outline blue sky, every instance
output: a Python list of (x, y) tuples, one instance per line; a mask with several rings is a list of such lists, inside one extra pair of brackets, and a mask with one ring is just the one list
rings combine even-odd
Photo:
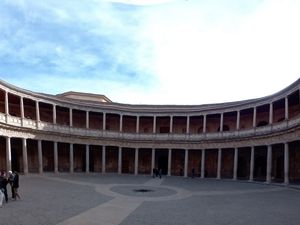
[(300, 1), (294, 0), (158, 0), (65, 0), (61, 1), (49, 0), (38, 1), (34, 0), (1, 0), (0, 5), (0, 79), (15, 85), (29, 90), (51, 94), (56, 94), (72, 90), (77, 91), (103, 94), (116, 102), (136, 104), (201, 104), (233, 101), (260, 97), (275, 93), (298, 79), (300, 70)]

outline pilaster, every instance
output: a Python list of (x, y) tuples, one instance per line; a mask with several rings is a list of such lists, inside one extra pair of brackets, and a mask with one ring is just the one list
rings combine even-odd
[(201, 178), (205, 178), (205, 149), (202, 149), (201, 160)]
[(284, 184), (288, 185), (289, 183), (289, 147), (288, 143), (284, 143)]
[(70, 162), (70, 173), (73, 173), (74, 171), (74, 156), (73, 143), (70, 143), (70, 160), (69, 158)]
[(89, 158), (90, 154), (90, 147), (87, 143), (86, 148), (86, 173), (87, 173), (91, 172), (89, 170), (90, 164), (89, 166), (90, 163), (90, 159), (89, 161), (90, 156)]
[(42, 174), (43, 172), (43, 161), (42, 146), (42, 141), (40, 140), (38, 140), (38, 162), (39, 174)]
[(273, 146), (269, 145), (267, 147), (267, 170), (266, 179), (266, 183), (271, 183), (271, 179), (272, 167), (272, 147)]
[(139, 155), (139, 149), (137, 148), (135, 148), (135, 162), (134, 166), (135, 164), (134, 170), (134, 174), (137, 175), (138, 173), (138, 169)]
[(234, 151), (234, 163), (233, 176), (233, 180), (237, 180), (237, 176), (238, 164), (238, 148), (235, 148)]
[(12, 170), (11, 159), (11, 139), (10, 137), (6, 137), (6, 171), (10, 171)]
[(188, 149), (185, 149), (185, 153), (184, 168), (184, 177), (188, 177)]
[(171, 171), (172, 157), (172, 149), (168, 149), (168, 170), (167, 175), (170, 176), (171, 176)]
[(250, 172), (249, 181), (252, 182), (254, 177), (254, 162), (255, 164), (254, 159), (255, 150), (254, 146), (251, 146), (251, 150), (250, 163)]
[(27, 140), (24, 138), (22, 138), (22, 150), (23, 162), (24, 174), (27, 175), (28, 173), (28, 162), (27, 147)]
[(221, 161), (222, 157), (222, 150), (220, 147), (218, 150), (218, 156), (217, 171), (217, 179), (221, 179), (221, 163), (222, 159)]
[(54, 172), (57, 173), (58, 173), (58, 143), (56, 142), (54, 142)]

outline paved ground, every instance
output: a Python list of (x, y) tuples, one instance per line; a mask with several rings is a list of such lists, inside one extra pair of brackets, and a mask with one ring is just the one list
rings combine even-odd
[(243, 182), (237, 182), (209, 179), (173, 177), (166, 177), (153, 179), (149, 176), (81, 174), (62, 174), (58, 175), (48, 174), (42, 176), (32, 175), (20, 177), (20, 192), (22, 199), (15, 201), (9, 199), (9, 203), (0, 208), (0, 225), (113, 225), (182, 225), (186, 224), (193, 225), (260, 225), (264, 224), (281, 225), (300, 225), (300, 190), (289, 187)]

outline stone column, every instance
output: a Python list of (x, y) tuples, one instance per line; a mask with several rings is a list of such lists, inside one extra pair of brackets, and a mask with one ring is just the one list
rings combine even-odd
[(218, 157), (217, 172), (217, 179), (221, 179), (221, 168), (222, 154), (222, 150), (220, 147), (218, 150)]
[(10, 171), (12, 170), (11, 159), (11, 139), (10, 137), (6, 137), (6, 171)]
[(121, 174), (122, 172), (122, 151), (121, 147), (118, 147), (118, 174)]
[(156, 133), (156, 116), (154, 116), (153, 119), (153, 133)]
[(89, 155), (90, 151), (90, 149), (88, 143), (86, 146), (86, 173), (87, 173), (91, 172), (89, 170), (90, 164), (89, 166), (90, 162), (89, 157), (90, 153)]
[(240, 110), (238, 110), (237, 113), (237, 117), (236, 126), (236, 130), (240, 130)]
[(56, 110), (56, 106), (54, 103), (53, 108), (53, 124), (56, 124), (57, 122)]
[(73, 143), (70, 143), (70, 173), (73, 173), (74, 171), (74, 156)]
[(256, 119), (257, 109), (255, 106), (253, 109), (253, 128), (257, 127), (256, 126)]
[(140, 118), (141, 117), (137, 116), (136, 129), (136, 133), (139, 133), (139, 124)]
[(173, 117), (171, 114), (170, 119), (170, 133), (173, 133)]
[(288, 120), (289, 118), (289, 109), (288, 104), (289, 106), (288, 101), (288, 97), (285, 97), (285, 119)]
[(288, 143), (284, 143), (284, 184), (288, 185), (289, 183), (289, 147)]
[(103, 112), (103, 129), (105, 132), (106, 128), (106, 114), (107, 113)]
[(249, 181), (252, 182), (254, 177), (254, 165), (255, 161), (254, 163), (255, 157), (254, 159), (255, 150), (254, 146), (251, 146), (251, 150), (250, 165), (250, 172)]
[(40, 102), (36, 101), (36, 119), (37, 127), (38, 129), (38, 124), (40, 120), (40, 114), (39, 107), (39, 103)]
[(86, 129), (89, 129), (89, 111), (86, 111)]
[(102, 173), (105, 173), (106, 171), (106, 146), (102, 146)]
[(124, 115), (120, 114), (120, 121), (119, 132), (122, 132), (123, 130), (123, 116)]
[(189, 134), (190, 132), (190, 116), (187, 116), (187, 122), (186, 129), (186, 133)]
[(184, 177), (188, 177), (188, 149), (185, 149), (185, 153), (184, 168)]
[(233, 180), (237, 180), (237, 176), (238, 164), (238, 148), (235, 148), (234, 151), (234, 163), (233, 176)]
[(72, 114), (73, 116), (72, 109), (73, 108), (69, 108), (69, 119), (70, 127), (74, 126), (73, 125), (73, 117)]
[(22, 148), (23, 162), (24, 174), (27, 175), (28, 173), (28, 162), (27, 147), (27, 140), (24, 138), (22, 138)]
[(224, 121), (223, 123), (224, 119), (224, 115), (225, 114), (221, 113), (220, 120), (220, 132), (224, 131), (223, 130), (223, 125)]
[(135, 161), (134, 174), (137, 175), (138, 173), (138, 165), (139, 153), (139, 149), (137, 148), (135, 148)]
[(151, 162), (151, 174), (153, 177), (153, 170), (155, 166), (155, 149), (152, 149)]
[(58, 173), (58, 143), (56, 142), (54, 142), (54, 172), (57, 173)]
[(205, 149), (202, 149), (201, 160), (201, 178), (205, 178)]
[(273, 122), (273, 103), (270, 103), (269, 106), (269, 124), (271, 125)]
[(24, 113), (24, 103), (22, 95), (20, 98), (20, 105), (21, 119), (21, 126), (25, 125), (24, 124), (24, 116), (25, 118)]
[(203, 133), (206, 133), (206, 117), (208, 116), (204, 115), (203, 116)]
[(168, 149), (168, 171), (167, 175), (170, 176), (171, 176), (171, 171), (172, 157), (172, 149)]
[(42, 146), (42, 141), (40, 140), (38, 140), (38, 162), (39, 174), (42, 174), (43, 172), (43, 161)]
[(267, 170), (266, 179), (266, 183), (271, 183), (272, 177), (271, 178), (272, 172), (272, 147), (273, 146), (269, 145), (267, 147)]

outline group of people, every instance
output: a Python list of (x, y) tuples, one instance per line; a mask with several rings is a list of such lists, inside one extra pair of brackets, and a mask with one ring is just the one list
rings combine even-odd
[(162, 170), (163, 169), (153, 168), (153, 178), (158, 177), (161, 179), (162, 174)]
[(7, 174), (6, 171), (2, 170), (0, 176), (0, 207), (2, 207), (4, 199), (5, 199), (6, 203), (8, 202), (7, 184), (10, 184), (11, 188), (12, 199), (15, 200), (18, 198), (19, 200), (20, 198), (20, 196), (18, 192), (19, 184), (19, 176), (17, 172), (15, 170), (14, 172), (10, 171), (9, 170)]

